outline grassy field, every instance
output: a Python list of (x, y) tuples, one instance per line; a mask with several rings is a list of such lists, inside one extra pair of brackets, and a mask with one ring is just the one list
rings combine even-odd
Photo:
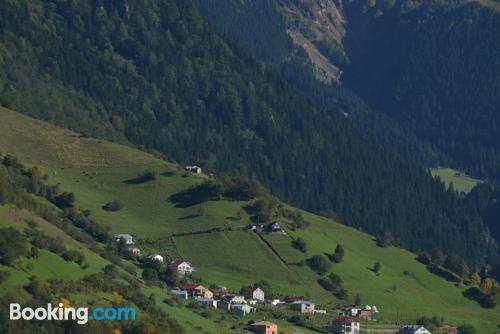
[(474, 179), (458, 171), (451, 168), (431, 168), (431, 174), (435, 177), (439, 177), (448, 187), (452, 182), (455, 189), (461, 192), (468, 193), (479, 183), (483, 181)]
[[(308, 268), (297, 263), (313, 255), (333, 252), (338, 242), (345, 247), (345, 257), (341, 264), (333, 264), (332, 271), (340, 276), (349, 292), (349, 303), (359, 294), (363, 304), (378, 305), (381, 321), (390, 324), (396, 321), (414, 322), (418, 315), (443, 316), (446, 322), (454, 324), (469, 322), (482, 329), (481, 333), (490, 334), (499, 333), (497, 326), (500, 322), (498, 310), (485, 310), (461, 295), (466, 287), (454, 285), (428, 272), (425, 266), (416, 261), (414, 254), (395, 247), (383, 248), (377, 247), (371, 236), (318, 216), (303, 213), (311, 225), (304, 230), (289, 232), (290, 236), (278, 234), (263, 234), (262, 239), (257, 234), (240, 230), (251, 221), (243, 209), (247, 202), (213, 201), (180, 208), (170, 201), (170, 196), (202, 181), (206, 176), (185, 176), (179, 167), (156, 158), (137, 149), (82, 137), (68, 130), (61, 129), (3, 109), (0, 112), (0, 152), (14, 154), (26, 163), (40, 165), (48, 175), (48, 184), (60, 183), (61, 190), (74, 192), (79, 206), (91, 210), (91, 217), (99, 223), (110, 227), (113, 233), (132, 233), (150, 252), (157, 251), (168, 258), (180, 256), (194, 263), (199, 277), (208, 284), (213, 283), (224, 285), (234, 290), (262, 279), (267, 280), (276, 291), (284, 295), (308, 295), (322, 307), (329, 308), (341, 302), (320, 287), (317, 281), (320, 277)], [(200, 327), (209, 333), (223, 333), (216, 324), (188, 310), (163, 304), (165, 309), (186, 324), (190, 333), (199, 333)], [(307, 255), (291, 247), (292, 237), (303, 237), (309, 245)], [(136, 183), (135, 179), (147, 169), (159, 171), (160, 175), (153, 181)], [(116, 198), (125, 205), (118, 213), (102, 210), (104, 204)], [(197, 234), (171, 237), (175, 234), (205, 231), (215, 227), (234, 227), (234, 231)], [(0, 210), (0, 222), (11, 222), (14, 218)], [(376, 275), (371, 269), (376, 261), (382, 264), (381, 275)], [(103, 264), (97, 261), (87, 270), (98, 270)], [(162, 247), (162, 241), (173, 239), (174, 244)], [(164, 298), (166, 292), (155, 290), (159, 298)], [(72, 275), (80, 275), (77, 270)]]

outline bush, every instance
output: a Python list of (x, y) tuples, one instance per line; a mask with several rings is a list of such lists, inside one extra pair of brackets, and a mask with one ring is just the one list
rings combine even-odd
[(296, 239), (292, 241), (292, 246), (300, 251), (304, 253), (306, 253), (307, 249), (307, 244), (305, 240), (299, 237), (299, 238)]
[(323, 256), (319, 255), (315, 255), (308, 260), (308, 265), (309, 265), (311, 269), (322, 275), (326, 273), (331, 267), (331, 263)]
[(476, 334), (477, 332), (475, 328), (472, 325), (468, 324), (464, 324), (460, 326), (457, 329), (458, 334)]
[(466, 263), (461, 257), (454, 255), (449, 255), (444, 262), (443, 266), (447, 269), (461, 277), (466, 277), (469, 273), (469, 269)]
[(123, 203), (116, 199), (111, 202), (106, 203), (103, 207), (104, 210), (113, 212), (121, 210), (123, 207), (124, 206)]
[(69, 251), (65, 251), (62, 255), (63, 259), (67, 261), (71, 261), (76, 263), (81, 266), (82, 266), (85, 260), (85, 257), (83, 253), (79, 251), (75, 250), (67, 250)]
[(28, 254), (28, 249), (27, 240), (25, 236), (17, 230), (11, 227), (6, 228), (0, 228), (0, 262), (6, 265), (12, 265), (13, 263), (18, 257), (25, 256)]
[(377, 262), (374, 264), (373, 271), (378, 275), (379, 275), (382, 267), (380, 263), (381, 262)]
[(394, 238), (391, 232), (384, 232), (382, 236), (377, 237), (376, 241), (378, 246), (381, 247), (388, 247), (392, 245), (394, 245)]
[(144, 173), (139, 176), (140, 180), (144, 182), (155, 180), (156, 180), (158, 176), (158, 172), (156, 171), (150, 170), (146, 170)]
[(71, 192), (65, 192), (60, 195), (56, 196), (53, 201), (53, 203), (57, 206), (62, 209), (70, 208), (74, 207), (76, 199), (75, 200), (75, 195)]
[(0, 284), (5, 282), (10, 276), (10, 272), (6, 271), (0, 271)]
[(344, 256), (344, 249), (342, 245), (339, 244), (336, 246), (335, 253), (329, 256), (330, 260), (334, 262), (339, 263), (341, 262)]
[(33, 238), (32, 242), (34, 246), (43, 249), (45, 249), (57, 254), (62, 255), (66, 250), (64, 243), (64, 242), (61, 237), (54, 238), (49, 236), (42, 233), (39, 234)]

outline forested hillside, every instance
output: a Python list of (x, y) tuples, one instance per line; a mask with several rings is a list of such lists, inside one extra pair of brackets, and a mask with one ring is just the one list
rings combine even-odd
[(369, 9), (360, 1), (346, 7), (346, 12), (352, 24), (345, 38), (345, 45), (351, 61), (344, 75), (344, 82), (367, 101), (372, 106), (386, 113), (437, 149), (449, 155), (455, 162), (456, 166), (464, 168), (477, 177), (495, 179), (500, 178), (500, 109), (500, 13), (491, 1), (397, 1), (392, 8), (384, 8), (381, 1)]
[[(214, 27), (224, 36), (234, 43), (247, 49), (257, 58), (267, 63), (283, 78), (291, 85), (302, 92), (327, 111), (333, 114), (340, 113), (348, 118), (351, 124), (370, 139), (405, 156), (411, 156), (413, 160), (428, 165), (435, 165), (448, 162), (446, 157), (433, 150), (399, 125), (389, 117), (373, 110), (354, 94), (342, 86), (325, 84), (316, 78), (314, 66), (304, 49), (295, 44), (287, 31), (288, 27), (293, 27), (297, 30), (302, 31), (302, 26), (295, 22), (283, 12), (282, 2), (271, 0), (239, 1), (235, 0), (220, 1), (216, 0), (195, 0), (198, 6), (203, 14)], [(283, 1), (287, 4), (297, 5), (299, 9), (308, 6), (308, 2), (301, 2), (300, 5), (292, 1)], [(341, 66), (338, 62), (331, 60), (334, 64)]]
[[(318, 212), (332, 210), (346, 224), (380, 235), (391, 231), (399, 244), (413, 250), (427, 250), (437, 247), (448, 253), (455, 253), (465, 258), (474, 266), (482, 264), (487, 248), (492, 247), (482, 219), (452, 191), (448, 191), (419, 166), (367, 140), (352, 128), (344, 116), (318, 107), (279, 78), (265, 65), (225, 41), (204, 21), (191, 1), (160, 0), (129, 3), (121, 1), (84, 2), (38, 1), (23, 2), (5, 1), (0, 3), (0, 100), (2, 104), (34, 116), (76, 129), (86, 134), (139, 144), (161, 151), (177, 162), (201, 162), (208, 171), (212, 164), (216, 169), (249, 175), (270, 186), (275, 194), (301, 207)], [(346, 111), (362, 107), (345, 96), (341, 100)]]

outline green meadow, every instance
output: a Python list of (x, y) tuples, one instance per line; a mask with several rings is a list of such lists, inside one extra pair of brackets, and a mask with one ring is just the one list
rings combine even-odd
[[(245, 231), (242, 227), (250, 223), (250, 218), (244, 209), (248, 202), (219, 200), (184, 206), (171, 202), (171, 196), (205, 180), (206, 176), (186, 175), (179, 166), (159, 159), (132, 146), (124, 146), (79, 136), (74, 132), (40, 122), (1, 108), (0, 113), (0, 152), (14, 154), (26, 164), (41, 166), (48, 176), (47, 184), (59, 184), (63, 191), (73, 192), (80, 207), (91, 211), (90, 217), (98, 223), (109, 227), (112, 233), (128, 233), (133, 235), (148, 252), (158, 252), (168, 258), (180, 257), (193, 263), (197, 270), (196, 274), (204, 283), (223, 285), (237, 292), (240, 287), (262, 280), (268, 281), (279, 295), (305, 295), (317, 302), (320, 307), (331, 309), (336, 305), (351, 302), (358, 294), (363, 304), (376, 305), (380, 311), (380, 322), (392, 326), (397, 320), (412, 324), (420, 315), (443, 316), (446, 323), (457, 324), (468, 322), (482, 329), (481, 333), (490, 334), (498, 333), (500, 321), (498, 310), (485, 310), (462, 295), (465, 286), (457, 286), (431, 273), (415, 259), (417, 255), (395, 247), (382, 248), (377, 246), (371, 236), (328, 219), (304, 212), (304, 217), (310, 224), (306, 229), (291, 231), (287, 220), (282, 220), (288, 234), (261, 234)], [(320, 286), (317, 281), (321, 277), (304, 264), (306, 259), (313, 255), (331, 254), (339, 242), (345, 248), (345, 256), (341, 263), (332, 265), (331, 271), (340, 276), (349, 294), (346, 301), (339, 300)], [(108, 262), (88, 250), (84, 250), (90, 266), (84, 271), (50, 254), (42, 254), (38, 263), (33, 263), (30, 270), (45, 279), (58, 274), (67, 279), (81, 277), (86, 272), (99, 271)], [(161, 304), (164, 308), (186, 326), (189, 333), (198, 333), (202, 327), (207, 333), (225, 333), (217, 324), (184, 308)], [(18, 224), (20, 229), (26, 220), (18, 210), (0, 207), (0, 225)], [(116, 212), (105, 211), (101, 206), (113, 200), (123, 202), (123, 208)], [(153, 170), (159, 173), (155, 180), (138, 183), (137, 178), (147, 170)], [(305, 254), (292, 247), (292, 240), (299, 237), (305, 239), (308, 246)], [(27, 273), (14, 273), (11, 279), (27, 283)], [(39, 224), (52, 233), (63, 233), (45, 221)], [(167, 298), (169, 293), (158, 288), (150, 288), (159, 298)], [(472, 184), (465, 180), (463, 184), (453, 182), (456, 188), (467, 189)], [(67, 247), (83, 248), (75, 240), (67, 240)], [(382, 265), (379, 276), (371, 269), (377, 261)], [(287, 333), (297, 329), (289, 324), (281, 322)], [(8, 280), (3, 290), (12, 289), (13, 283)], [(163, 240), (172, 240), (173, 244), (163, 248)], [(223, 229), (223, 232), (206, 232), (214, 228)]]
[(455, 189), (460, 192), (469, 193), (477, 184), (482, 182), (481, 180), (475, 179), (456, 170), (451, 168), (431, 168), (430, 170), (432, 175), (435, 177), (439, 177), (448, 187), (452, 182)]

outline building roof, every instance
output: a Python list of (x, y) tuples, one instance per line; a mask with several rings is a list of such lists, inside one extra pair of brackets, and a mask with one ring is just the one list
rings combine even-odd
[(177, 268), (177, 267), (183, 263), (185, 263), (189, 265), (190, 266), (191, 266), (193, 265), (189, 262), (182, 260), (175, 260), (171, 262), (170, 262), (169, 266)]
[(341, 316), (343, 317), (340, 317), (335, 320), (334, 319), (334, 323), (341, 324), (357, 322), (359, 323), (359, 320), (356, 319), (351, 317), (345, 316)]
[(398, 333), (405, 334), (410, 334), (422, 329), (428, 332), (429, 332), (426, 328), (420, 325), (406, 325), (402, 327)]
[(304, 296), (290, 296), (285, 299), (286, 300), (290, 302), (305, 300), (306, 300), (306, 297)]
[(277, 325), (273, 323), (268, 321), (258, 321), (260, 322), (256, 322), (250, 325), (251, 326), (275, 326)]
[(132, 235), (128, 234), (119, 234), (112, 237), (115, 239), (120, 239), (131, 240), (133, 239)]
[(199, 284), (185, 284), (181, 286), (181, 289), (188, 290), (192, 290), (202, 287), (200, 288), (204, 288), (205, 287)]
[(315, 304), (314, 303), (306, 300), (298, 300), (291, 303), (294, 305), (300, 304), (304, 304), (309, 305), (311, 304)]

